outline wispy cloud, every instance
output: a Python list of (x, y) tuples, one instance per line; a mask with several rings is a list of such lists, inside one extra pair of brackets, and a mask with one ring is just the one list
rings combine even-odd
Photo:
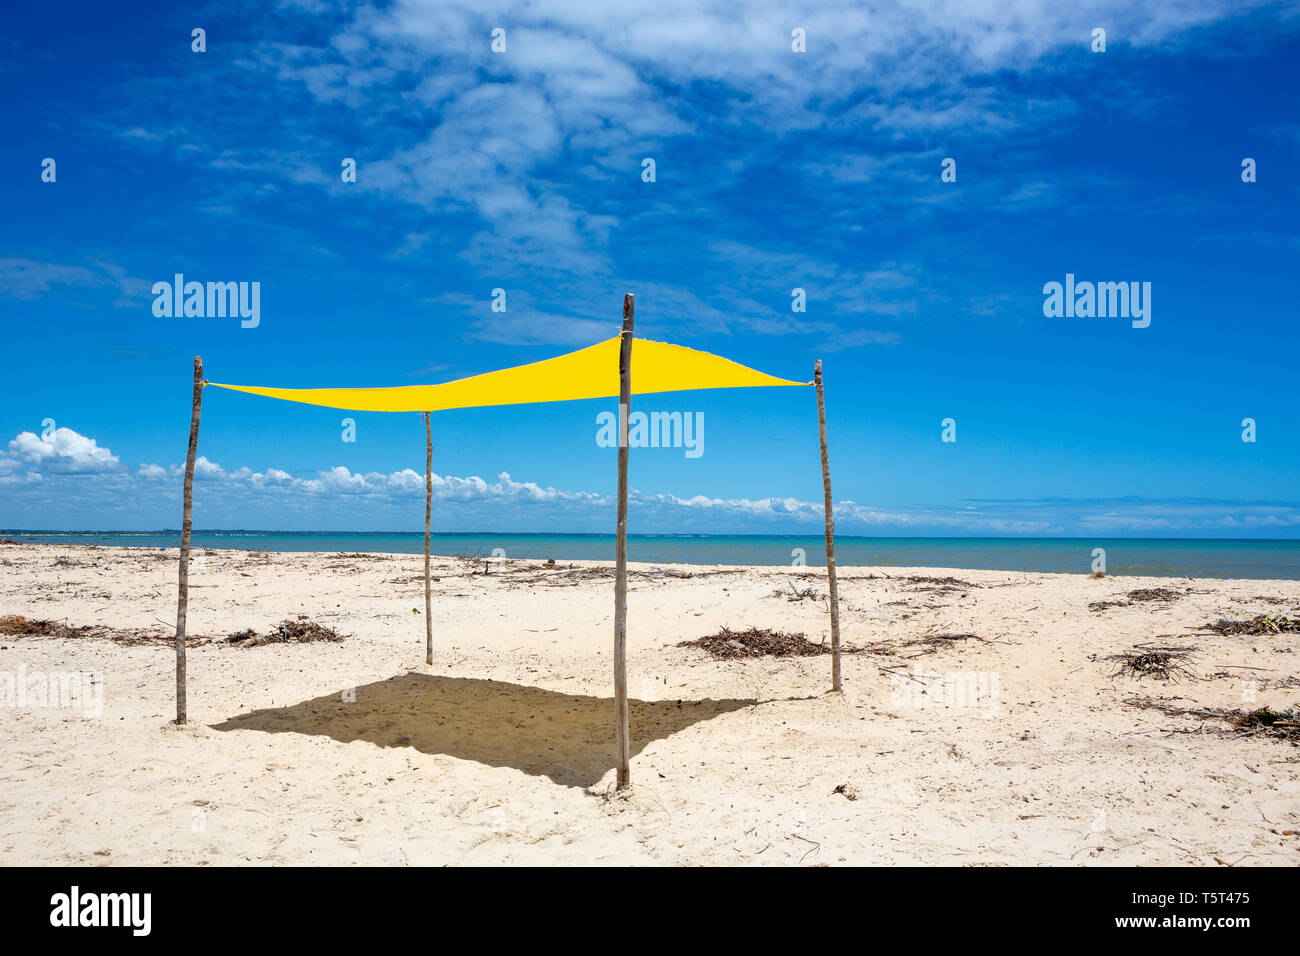
[(136, 305), (147, 300), (150, 284), (145, 280), (127, 275), (126, 270), (114, 263), (96, 260), (90, 261), (88, 265), (63, 264), (20, 258), (0, 258), (0, 296), (18, 299), (33, 299), (43, 295), (60, 286), (94, 288), (117, 287), (120, 294), (114, 305)]
[[(590, 331), (581, 307), (629, 271), (615, 236), (657, 225), (685, 210), (720, 210), (776, 157), (809, 216), (835, 233), (862, 227), (848, 219), (853, 208), (874, 204), (876, 222), (925, 244), (922, 222), (956, 198), (936, 182), (944, 142), (978, 140), (985, 150), (1000, 140), (1024, 154), (1027, 133), (1041, 141), (1080, 107), (1069, 88), (1039, 80), (1028, 94), (1007, 75), (1032, 76), (1063, 50), (1086, 51), (1093, 27), (1104, 24), (1114, 46), (1156, 47), (1174, 42), (1193, 28), (1266, 3), (1196, 0), (1153, 10), (1114, 0), (1064, 6), (1044, 0), (1001, 3), (909, 2), (885, 7), (794, 12), (775, 0), (746, 4), (743, 17), (730, 4), (674, 0), (657, 6), (505, 3), (488, 11), (470, 0), (400, 0), (333, 9), (327, 22), (316, 4), (285, 4), (276, 37), (233, 46), (236, 55), (212, 61), (221, 95), (195, 85), (186, 99), (211, 105), (206, 132), (180, 117), (162, 119), (154, 130), (123, 122), (124, 137), (145, 149), (198, 147), (196, 160), (215, 170), (253, 174), (264, 183), (375, 195), (405, 210), (412, 222), (434, 218), (469, 230), (457, 253), (478, 272), (554, 289), (553, 301), (506, 320), (475, 325), (474, 336), (489, 341), (574, 344)], [(694, 326), (776, 335), (806, 334), (842, 348), (898, 342), (899, 329), (861, 327), (863, 315), (900, 319), (917, 312), (931, 283), (926, 270), (903, 260), (866, 267), (830, 247), (802, 255), (769, 239), (718, 238), (735, 225), (722, 221), (711, 247), (749, 246), (755, 262), (824, 293), (821, 314), (798, 323), (774, 313), (773, 291), (751, 280), (725, 309), (691, 308)], [(1086, 187), (1023, 177), (1010, 187), (988, 171), (963, 189), (1004, 209), (1045, 209), (1069, 202)], [(729, 143), (728, 173), (720, 176), (682, 158), (699, 141)], [(249, 211), (233, 194), (255, 188), (243, 176), (218, 180), (207, 209)], [(428, 227), (410, 229), (392, 255), (401, 262), (437, 254)], [(340, 183), (334, 158), (357, 155), (360, 173), (351, 191)], [(271, 84), (278, 95), (242, 99), (236, 116), (225, 91), (261, 89)], [(658, 157), (661, 183), (639, 182), (642, 156)], [(346, 138), (335, 119), (342, 106), (355, 118)], [(491, 30), (504, 28), (505, 51), (493, 53)], [(794, 29), (805, 31), (807, 52), (790, 49)], [(228, 136), (234, 130), (264, 130), (261, 136)]]
[(0, 294), (22, 299), (34, 298), (47, 292), (55, 286), (93, 286), (103, 284), (104, 277), (92, 270), (81, 266), (67, 265), (15, 258), (0, 259)]

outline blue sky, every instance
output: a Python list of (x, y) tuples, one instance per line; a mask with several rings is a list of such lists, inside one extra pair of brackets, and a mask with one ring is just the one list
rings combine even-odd
[[(0, 386), (0, 527), (126, 529), (177, 527), (194, 353), (213, 380), (294, 387), (431, 383), (556, 355), (614, 335), (625, 290), (637, 293), (637, 334), (717, 352), (778, 376), (808, 380), (816, 357), (825, 361), (833, 482), (842, 534), (1300, 536), (1300, 404), (1295, 397), (1300, 238), (1300, 8), (1292, 4), (1189, 0), (1178, 5), (936, 2), (837, 9), (767, 3), (300, 3), (18, 6), (7, 13), (0, 49), (3, 120), (0, 297), (8, 359)], [(418, 415), (356, 414), (356, 442), (341, 441), (344, 413), (207, 389), (195, 497), (197, 527), (418, 530), (423, 516), (423, 425)], [(689, 459), (681, 448), (633, 450), (632, 531), (795, 533), (819, 527), (821, 483), (812, 390), (765, 389), (645, 396), (635, 408), (704, 414), (704, 454)], [(613, 404), (597, 401), (445, 412), (434, 416), (435, 529), (516, 531), (612, 531), (615, 453), (596, 444), (596, 415)], [(260, 282), (260, 320), (155, 317), (151, 286), (180, 272), (189, 280)], [(1087, 281), (1151, 282), (1151, 319), (1045, 317), (1043, 285), (1070, 274)], [(341, 181), (343, 158), (356, 159), (357, 182)], [(807, 312), (791, 311), (793, 288), (806, 289)], [(506, 289), (507, 312), (492, 312), (492, 289)], [(192, 28), (206, 30), (206, 52), (191, 51)], [(1257, 182), (1242, 182), (1243, 158), (1256, 160)], [(1242, 419), (1256, 420), (1256, 442), (1242, 442)], [(1093, 29), (1106, 29), (1106, 52), (1091, 50)], [(56, 181), (42, 182), (43, 158), (56, 160)], [(941, 441), (943, 419), (956, 421), (956, 442)], [(805, 30), (806, 53), (791, 50), (793, 29)], [(947, 157), (956, 159), (956, 182), (940, 180)], [(505, 29), (505, 53), (490, 49), (496, 27)]]

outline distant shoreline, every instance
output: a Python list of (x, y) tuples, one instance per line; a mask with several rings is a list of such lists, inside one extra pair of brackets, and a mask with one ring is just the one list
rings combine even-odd
[[(836, 562), (843, 567), (943, 568), (1054, 573), (1091, 573), (1103, 550), (1105, 573), (1110, 576), (1138, 576), (1300, 580), (1300, 540), (1232, 539), (867, 537), (841, 535), (836, 538)], [(709, 566), (822, 567), (825, 563), (824, 542), (820, 533), (800, 535), (629, 535), (629, 560), (643, 563)], [(613, 535), (594, 533), (455, 533), (434, 533), (430, 550), (440, 557), (504, 558), (565, 561), (613, 561)], [(200, 551), (226, 551), (415, 554), (423, 551), (422, 533), (201, 531), (193, 532), (192, 546)], [(44, 532), (0, 531), (0, 539), (19, 543), (156, 549), (177, 548), (180, 532)]]
[[(1081, 542), (1104, 541), (1268, 543), (1293, 543), (1300, 546), (1300, 538), (1164, 536), (1095, 536), (1065, 535), (1053, 536), (999, 535), (860, 535), (837, 531), (835, 540), (904, 541), (1072, 541)], [(362, 537), (367, 536), (422, 537), (423, 531), (383, 530), (375, 531), (258, 529), (254, 528), (194, 528), (192, 534), (303, 537), (318, 536)], [(0, 537), (29, 536), (149, 536), (180, 535), (179, 527), (142, 530), (108, 529), (42, 529), (0, 528)], [(468, 531), (441, 530), (434, 527), (430, 535), (445, 537), (483, 537), (497, 535), (512, 537), (565, 538), (613, 538), (613, 532), (552, 531), (510, 532), (486, 530)], [(811, 534), (822, 535), (819, 527), (812, 531), (795, 533), (719, 532), (629, 532), (630, 538), (803, 538)]]

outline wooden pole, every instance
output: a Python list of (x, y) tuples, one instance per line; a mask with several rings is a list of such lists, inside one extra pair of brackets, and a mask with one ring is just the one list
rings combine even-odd
[(627, 569), (626, 540), (627, 530), (629, 426), (631, 383), (631, 355), (634, 315), (634, 295), (629, 293), (625, 295), (619, 361), (620, 391), (620, 423), (618, 457), (618, 486), (616, 556), (614, 664), (617, 759), (616, 788), (622, 790), (630, 785), (630, 741), (626, 668), (627, 602)]
[(175, 635), (176, 671), (176, 724), (185, 724), (187, 719), (187, 689), (185, 637), (188, 600), (188, 574), (192, 525), (192, 491), (200, 420), (203, 383), (203, 369), (201, 357), (195, 355), (191, 422), (183, 492), (182, 536), (180, 549), (177, 618)]
[(826, 431), (825, 407), (821, 359), (815, 362), (815, 382), (817, 395), (820, 441), (825, 503), (825, 535), (831, 625), (832, 659), (832, 690), (838, 692), (841, 688), (840, 638), (836, 573), (834, 550), (834, 522)]
[(426, 639), (426, 664), (433, 665), (433, 643), (431, 613), (430, 543), (431, 502), (432, 492), (431, 464), (432, 460), (431, 425), (431, 413), (425, 411), (424, 416), (426, 427), (426, 508), (424, 538), (424, 576)]

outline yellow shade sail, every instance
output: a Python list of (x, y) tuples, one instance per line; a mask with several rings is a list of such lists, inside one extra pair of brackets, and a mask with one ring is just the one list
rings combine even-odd
[[(407, 412), (615, 397), (619, 396), (619, 335), (606, 341), (551, 359), (440, 384), (391, 387), (298, 389), (206, 383), (217, 387), (285, 400), (347, 410)], [(735, 387), (811, 385), (771, 376), (718, 356), (685, 347), (643, 339), (634, 339), (632, 347), (631, 380), (633, 394)]]

